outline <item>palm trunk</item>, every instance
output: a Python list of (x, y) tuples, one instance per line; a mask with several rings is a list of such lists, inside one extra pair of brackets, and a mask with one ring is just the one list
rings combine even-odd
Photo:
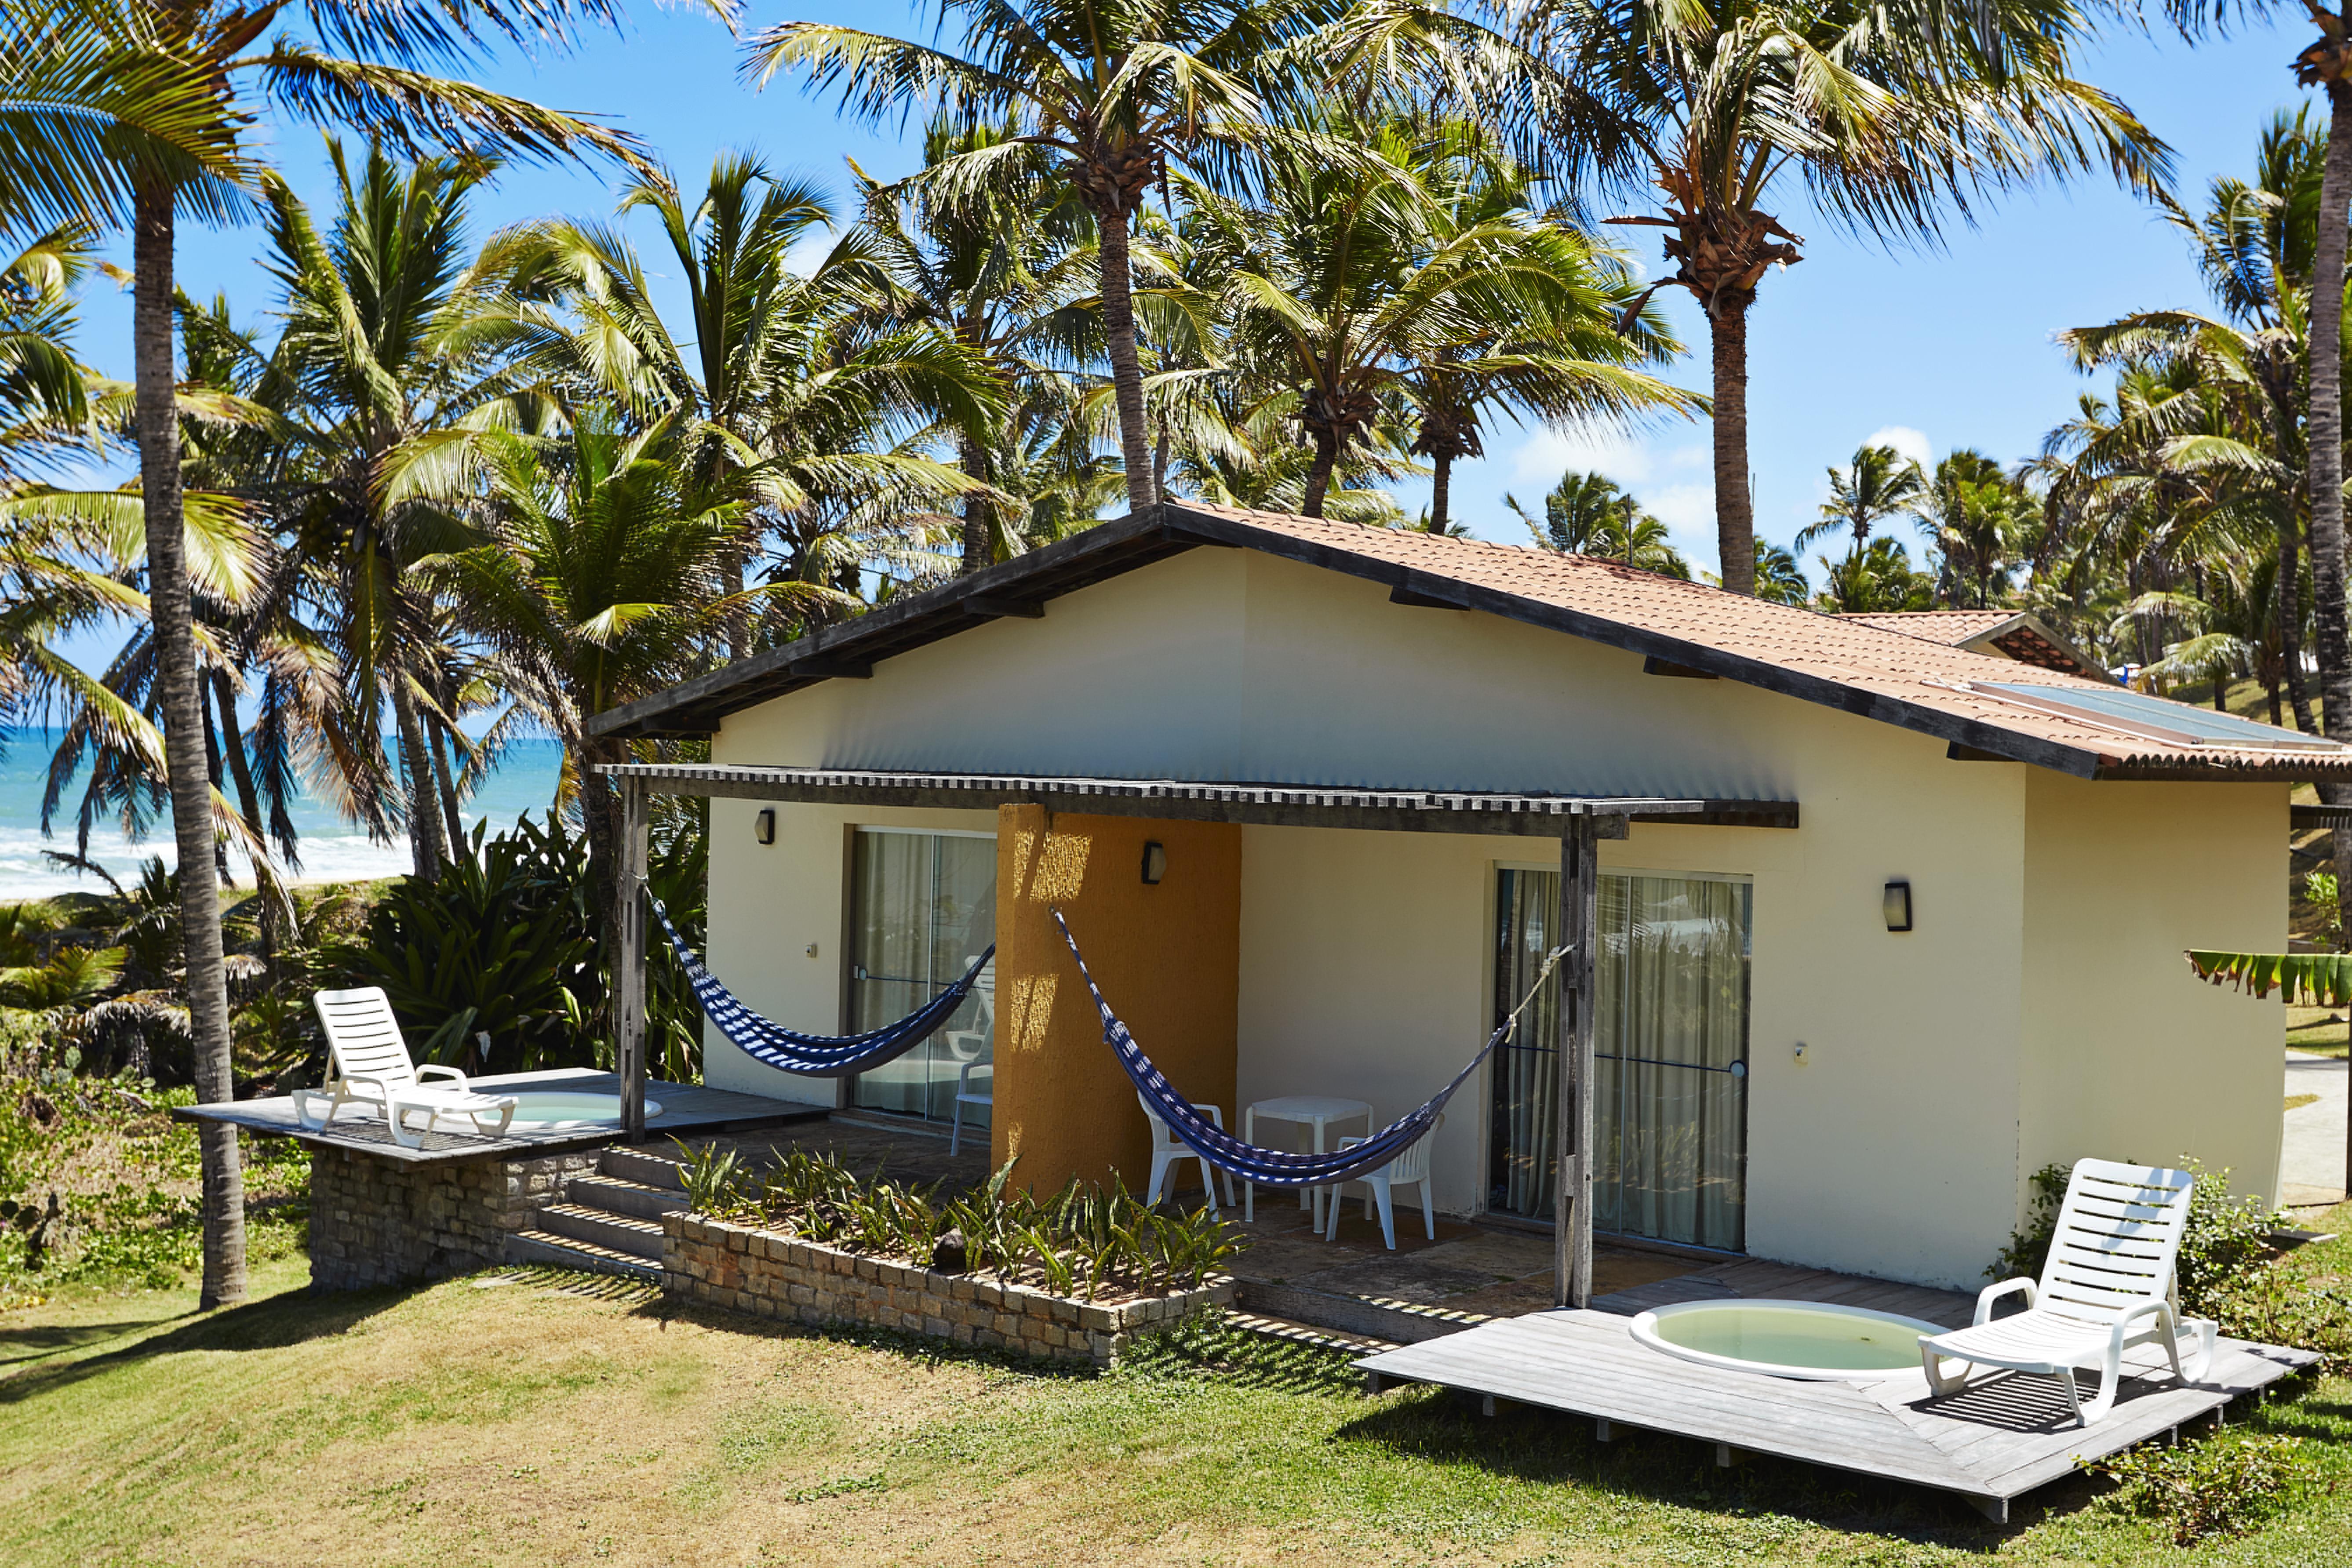
[(741, 597), (745, 590), (751, 548), (748, 544), (727, 552), (720, 565), (725, 587), (735, 600), (725, 612), (724, 622), (730, 661), (741, 661), (753, 652), (750, 605)]
[(1429, 525), (1429, 531), (1433, 534), (1443, 534), (1449, 522), (1451, 470), (1453, 459), (1449, 453), (1442, 451), (1433, 457), (1433, 485)]
[[(224, 782), (221, 733), (210, 704), (205, 700), (202, 671), (199, 671), (197, 701), (204, 721), (208, 799), (218, 796)], [(229, 858), (227, 836), (216, 831), (212, 836), (215, 871), (220, 887), (231, 889), (236, 886)]]
[(1328, 429), (1318, 427), (1313, 432), (1316, 447), (1316, 457), (1307, 479), (1301, 510), (1304, 516), (1320, 519), (1339, 449), (1338, 440)]
[[(142, 184), (136, 194), (134, 222), (134, 323), (135, 410), (159, 696), (179, 872), (183, 949), (195, 1080), (200, 1100), (218, 1103), (234, 1098), (231, 1031), (218, 895), (213, 859), (215, 835), (203, 749), (205, 730), (185, 548), (175, 395), (176, 366), (173, 340), (174, 195), (170, 187)], [(206, 1121), (198, 1126), (202, 1173), (203, 1270), (200, 1307), (238, 1303), (247, 1292), (242, 1175), (236, 1128)]]
[(436, 879), (446, 858), (438, 805), (434, 798), (431, 777), (415, 698), (404, 673), (395, 673), (393, 684), (393, 700), (403, 772), (405, 775), (408, 819), (412, 841), (412, 865), (415, 875), (425, 881)]
[[(2315, 581), (2314, 618), (2324, 732), (2332, 739), (2352, 742), (2352, 649), (2347, 648), (2343, 519), (2342, 328), (2347, 211), (2352, 208), (2352, 85), (2339, 79), (2326, 82), (2331, 119), (2321, 187), (2310, 306), (2308, 384), (2310, 539)], [(2346, 928), (2352, 931), (2352, 829), (2338, 827), (2333, 835), (2334, 859)], [(2352, 793), (2341, 784), (2321, 784), (2319, 793), (2326, 803), (2343, 805)]]
[[(961, 556), (958, 575), (968, 576), (976, 574), (992, 562), (987, 498), (978, 495), (967, 495), (962, 502)], [(967, 477), (978, 479), (985, 479), (985, 458), (978, 444), (967, 437), (959, 440), (959, 463)]]
[(1747, 312), (1753, 296), (1726, 289), (1709, 315), (1713, 365), (1713, 466), (1721, 581), (1724, 591), (1751, 597), (1755, 590), (1755, 543), (1752, 500), (1748, 486)]
[[(214, 669), (211, 682), (222, 742), (241, 812), (257, 843), (266, 842), (266, 829), (256, 786), (237, 719), (235, 692), (226, 669)], [(256, 885), (259, 893), (257, 923), (265, 958), (273, 988), (278, 981), (277, 903), (279, 893), (274, 880), (257, 857), (253, 866)]]
[[(2299, 588), (2299, 538), (2297, 522), (2292, 513), (2280, 526), (2279, 567), (2275, 595), (2277, 625), (2282, 652), (2283, 677), (2296, 727), (2305, 734), (2317, 734), (2303, 675), (2302, 616)], [(2273, 723), (2279, 721), (2273, 700)]]
[(431, 759), (449, 855), (454, 859), (467, 843), (447, 754), (446, 737), (442, 727), (436, 723), (431, 726)]
[(1123, 467), (1129, 506), (1136, 511), (1155, 504), (1158, 496), (1153, 482), (1149, 436), (1132, 302), (1127, 211), (1097, 210), (1099, 247), (1100, 290), (1107, 342), (1119, 425)]
[(1167, 473), (1171, 456), (1171, 441), (1164, 423), (1156, 436), (1153, 467), (1153, 486), (1155, 495), (1163, 496), (1167, 493)]

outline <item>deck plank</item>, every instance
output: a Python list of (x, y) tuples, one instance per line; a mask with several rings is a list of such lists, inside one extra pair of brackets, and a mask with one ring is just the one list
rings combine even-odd
[[(436, 1164), (484, 1159), (511, 1159), (593, 1148), (620, 1141), (618, 1129), (510, 1133), (503, 1138), (438, 1130), (424, 1134), (420, 1149), (398, 1145), (380, 1112), (351, 1110), (324, 1131), (302, 1128), (289, 1095), (174, 1109), (175, 1118), (228, 1123), (257, 1133), (290, 1137), (311, 1147), (352, 1150), (407, 1164)], [(647, 1081), (646, 1097), (661, 1104), (661, 1115), (647, 1119), (647, 1140), (661, 1144), (671, 1137), (825, 1117), (828, 1109), (698, 1086)], [(585, 1068), (474, 1077), (470, 1085), (487, 1092), (551, 1089), (617, 1095), (619, 1076)]]
[[(2059, 1389), (1993, 1379), (1953, 1401), (1930, 1400), (1921, 1373), (1910, 1371), (1871, 1382), (1784, 1380), (1688, 1363), (1656, 1353), (1633, 1340), (1625, 1315), (1594, 1310), (1528, 1314), (1359, 1360), (1355, 1365), (1384, 1380), (1432, 1384), (1612, 1422), (1926, 1486), (1995, 1505), (2074, 1471), (2077, 1458), (2100, 1458), (2147, 1439), (2311, 1363), (2311, 1352), (2224, 1340), (2202, 1382), (2186, 1389), (2172, 1384), (2160, 1354), (2137, 1353), (2128, 1362), (2123, 1395), (2109, 1416), (2086, 1430), (2073, 1427)], [(1846, 1280), (1853, 1294), (1872, 1302), (1941, 1305), (1940, 1313), (1906, 1312), (1930, 1321), (1949, 1316), (1965, 1296), (1814, 1271), (1742, 1264), (1713, 1272), (1713, 1282), (1817, 1300)], [(1618, 1294), (1620, 1300), (1654, 1290), (1644, 1287)]]

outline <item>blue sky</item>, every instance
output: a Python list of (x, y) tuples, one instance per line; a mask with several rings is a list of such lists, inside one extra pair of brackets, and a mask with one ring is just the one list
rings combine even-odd
[[(2201, 294), (2185, 249), (2147, 207), (2104, 182), (2091, 180), (2017, 198), (1949, 231), (1940, 250), (1892, 250), (1841, 236), (1811, 216), (1791, 185), (1783, 219), (1811, 238), (1804, 263), (1765, 279), (1751, 331), (1751, 437), (1759, 532), (1784, 544), (1812, 517), (1826, 490), (1825, 470), (1874, 436), (1925, 458), (1970, 445), (2009, 460), (2030, 454), (2085, 387), (2051, 342), (2055, 331), (2160, 304), (2194, 303)], [(624, 37), (598, 36), (572, 57), (505, 60), (484, 75), (491, 85), (566, 109), (607, 114), (650, 142), (690, 186), (719, 148), (755, 148), (773, 163), (845, 188), (845, 154), (885, 178), (911, 168), (913, 154), (894, 130), (878, 134), (845, 123), (788, 79), (755, 92), (738, 73), (739, 49), (723, 26), (697, 9), (638, 7)], [(2082, 62), (2083, 77), (2120, 95), (2179, 153), (2179, 192), (2192, 205), (2214, 174), (2247, 171), (2258, 129), (2277, 108), (2300, 101), (2288, 68), (2301, 34), (2263, 28), (2194, 48), (2171, 37), (2121, 34)], [(1706, 429), (1681, 423), (1625, 437), (1505, 429), (1491, 434), (1488, 457), (1456, 472), (1454, 510), (1479, 533), (1518, 542), (1525, 531), (1502, 504), (1506, 491), (1530, 502), (1570, 468), (1598, 468), (1629, 487), (1672, 526), (1676, 542), (1702, 567), (1715, 563)], [(192, 294), (226, 292), (242, 315), (271, 306), (257, 229), (184, 232), (179, 278)], [(600, 170), (513, 168), (479, 204), (483, 227), (551, 212), (601, 216), (612, 207), (610, 176)], [(878, 0), (870, 5), (752, 5), (749, 27), (795, 16), (908, 32), (927, 17)], [(84, 351), (106, 370), (128, 375), (128, 299), (103, 287), (91, 297)], [(272, 129), (280, 163), (304, 195), (323, 204), (329, 186), (317, 132), (295, 124)], [(1685, 384), (1706, 386), (1704, 323), (1680, 289), (1660, 297), (1694, 354), (1672, 374)], [(1655, 241), (1640, 230), (1633, 232), (1639, 260), (1655, 265)], [(1399, 489), (1409, 508), (1425, 500), (1423, 486)]]

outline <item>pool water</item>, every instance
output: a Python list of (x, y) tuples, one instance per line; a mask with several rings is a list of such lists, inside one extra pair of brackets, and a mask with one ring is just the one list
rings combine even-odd
[[(513, 1096), (518, 1100), (509, 1129), (541, 1131), (617, 1126), (621, 1119), (621, 1101), (619, 1096), (562, 1090), (521, 1090)], [(649, 1098), (645, 1104), (645, 1116), (649, 1120), (660, 1114), (661, 1105)]]
[(1640, 1314), (1633, 1325), (1633, 1337), (1650, 1348), (1696, 1363), (1780, 1376), (1830, 1379), (1877, 1373), (1893, 1373), (1920, 1366), (1919, 1338), (1948, 1331), (1938, 1325), (1890, 1314), (1819, 1303), (1790, 1301), (1725, 1300), (1679, 1304)]

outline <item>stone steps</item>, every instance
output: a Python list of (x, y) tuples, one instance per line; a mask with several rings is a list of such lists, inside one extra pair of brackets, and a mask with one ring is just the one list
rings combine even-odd
[(612, 1251), (629, 1254), (658, 1266), (661, 1258), (663, 1232), (659, 1223), (571, 1202), (548, 1205), (539, 1212), (537, 1230), (569, 1239), (583, 1241)]
[(657, 1259), (650, 1261), (639, 1255), (609, 1248), (587, 1240), (538, 1230), (523, 1230), (509, 1237), (509, 1261), (658, 1280), (662, 1272)]
[(685, 1194), (673, 1188), (654, 1186), (605, 1174), (575, 1177), (567, 1184), (566, 1201), (579, 1205), (657, 1221), (663, 1214), (688, 1206)]

